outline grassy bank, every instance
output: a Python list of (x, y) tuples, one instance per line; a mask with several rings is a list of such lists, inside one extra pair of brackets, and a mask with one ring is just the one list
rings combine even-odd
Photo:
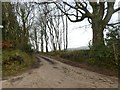
[(2, 77), (2, 49), (0, 49), (0, 77)]
[[(104, 56), (100, 58), (99, 57), (97, 58), (93, 56), (91, 56), (91, 51), (89, 50), (76, 50), (74, 51), (59, 51), (55, 52), (45, 53), (43, 54), (54, 58), (57, 58), (55, 59), (59, 60), (67, 64), (68, 64), (79, 67), (86, 68), (86, 69), (94, 71), (102, 74), (111, 75), (117, 75), (118, 67), (114, 62), (115, 61), (111, 59), (113, 58), (109, 58), (107, 57), (106, 59), (106, 56)], [(63, 59), (65, 60), (60, 60)]]
[(30, 53), (32, 54), (29, 53), (29, 54), (20, 50), (3, 50), (2, 55), (2, 76), (4, 77), (8, 76), (15, 75), (19, 74), (27, 70), (31, 69), (33, 65), (36, 61), (34, 60), (36, 60), (34, 54)]

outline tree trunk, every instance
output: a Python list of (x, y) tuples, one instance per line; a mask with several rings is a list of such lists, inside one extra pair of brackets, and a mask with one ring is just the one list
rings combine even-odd
[(65, 47), (66, 51), (68, 47), (68, 21), (66, 16), (66, 49)]
[(38, 40), (37, 35), (37, 31), (35, 27), (34, 31), (35, 39), (36, 51), (37, 53), (39, 50), (38, 41), (37, 38)]
[(59, 50), (60, 52), (61, 50), (61, 43), (58, 44)]
[(43, 49), (43, 30), (41, 30), (41, 52), (45, 51)]
[(115, 39), (113, 39), (112, 48), (113, 46), (114, 56), (116, 64), (118, 64), (118, 57), (117, 50), (115, 44)]
[(53, 45), (53, 50), (56, 51), (56, 49), (57, 51), (56, 46), (54, 42), (52, 43)]
[(48, 41), (46, 39), (45, 43), (46, 41), (46, 52), (48, 52)]
[(99, 22), (93, 21), (92, 27), (93, 31), (93, 47), (100, 46), (98, 45), (102, 46), (105, 46), (104, 41), (104, 37), (103, 30), (104, 32), (104, 27), (101, 22), (100, 24)]
[(45, 27), (45, 34), (44, 32), (45, 36), (45, 40), (46, 46), (45, 45), (46, 51), (47, 53), (48, 51), (48, 38), (46, 28), (46, 24)]

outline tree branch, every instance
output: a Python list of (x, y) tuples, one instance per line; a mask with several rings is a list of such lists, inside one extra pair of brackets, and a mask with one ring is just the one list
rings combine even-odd
[[(63, 12), (63, 10), (55, 1), (54, 3), (58, 8), (59, 9), (60, 9), (62, 13), (64, 13), (71, 22), (78, 22), (83, 20), (89, 16), (90, 17), (88, 14), (87, 12), (87, 14), (85, 13), (86, 14), (82, 13), (79, 9), (79, 11), (82, 15), (82, 16), (78, 16), (74, 14), (68, 14), (65, 9)], [(78, 10), (78, 8), (72, 6), (65, 2), (63, 2), (63, 3), (76, 10)], [(70, 18), (70, 16), (74, 16), (78, 18), (77, 19), (74, 20)], [(77, 17), (81, 17), (79, 18)]]
[(107, 24), (107, 26), (113, 26), (119, 24), (120, 24), (120, 21), (116, 23)]
[(110, 17), (112, 16), (114, 9), (113, 10), (114, 2), (107, 2), (107, 6), (108, 8), (107, 13), (104, 19), (105, 20), (103, 20), (105, 25), (108, 23), (111, 18)]
[(62, 2), (65, 4), (74, 9), (78, 11), (82, 14), (84, 14), (84, 13), (77, 9), (79, 8), (76, 7), (71, 5), (66, 2)]
[(114, 13), (120, 10), (120, 7), (116, 8), (118, 9), (114, 9), (114, 12), (112, 13)]

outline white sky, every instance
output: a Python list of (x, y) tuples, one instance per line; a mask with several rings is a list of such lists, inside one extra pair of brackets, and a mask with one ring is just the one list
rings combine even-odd
[(84, 23), (87, 21), (82, 21), (84, 22), (79, 22), (75, 23), (69, 22), (68, 31), (69, 29), (68, 34), (68, 48), (73, 48), (83, 46), (88, 46), (88, 42), (92, 39), (92, 29), (89, 28), (91, 27), (86, 26), (88, 27), (83, 27), (81, 26), (88, 25), (90, 24), (88, 23)]

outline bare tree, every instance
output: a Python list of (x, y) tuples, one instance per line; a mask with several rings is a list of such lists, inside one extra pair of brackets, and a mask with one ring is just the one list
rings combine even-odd
[[(114, 6), (115, 2), (104, 1), (104, 0), (96, 2), (92, 2), (85, 0), (87, 1), (74, 0), (74, 2), (70, 3), (62, 1), (60, 2), (62, 3), (58, 3), (54, 2), (59, 9), (66, 15), (71, 22), (80, 22), (84, 20), (84, 19), (88, 19), (89, 23), (92, 25), (93, 33), (93, 46), (96, 45), (98, 45), (99, 44), (104, 46), (104, 42), (103, 33), (104, 29), (109, 22), (113, 14), (119, 10), (120, 10), (120, 7), (119, 7), (116, 9), (114, 9)], [(65, 9), (63, 8), (63, 4), (67, 6), (69, 8)]]
[(32, 4), (28, 3), (19, 3), (19, 1), (16, 5), (16, 11), (18, 19), (19, 19), (19, 23), (22, 28), (22, 34), (21, 32), (22, 36), (21, 40), (22, 46), (22, 47), (26, 47), (24, 46), (28, 45), (29, 41), (30, 43), (29, 38), (29, 31), (32, 25), (33, 21), (32, 20), (34, 16), (35, 15), (30, 15), (34, 13), (33, 12), (34, 8)]
[[(51, 4), (45, 3), (43, 4), (39, 3), (38, 5), (37, 3), (39, 10), (39, 16), (37, 20), (38, 20), (39, 24), (42, 27), (40, 28), (41, 34), (41, 49), (45, 47), (47, 53), (48, 51), (48, 46), (52, 47), (53, 52), (54, 51), (63, 49), (62, 48), (62, 46), (64, 42), (65, 44), (67, 35), (65, 36), (66, 31), (68, 26), (66, 27), (64, 15), (62, 15), (62, 13), (53, 3)], [(63, 43), (63, 39), (64, 37), (64, 41)]]

